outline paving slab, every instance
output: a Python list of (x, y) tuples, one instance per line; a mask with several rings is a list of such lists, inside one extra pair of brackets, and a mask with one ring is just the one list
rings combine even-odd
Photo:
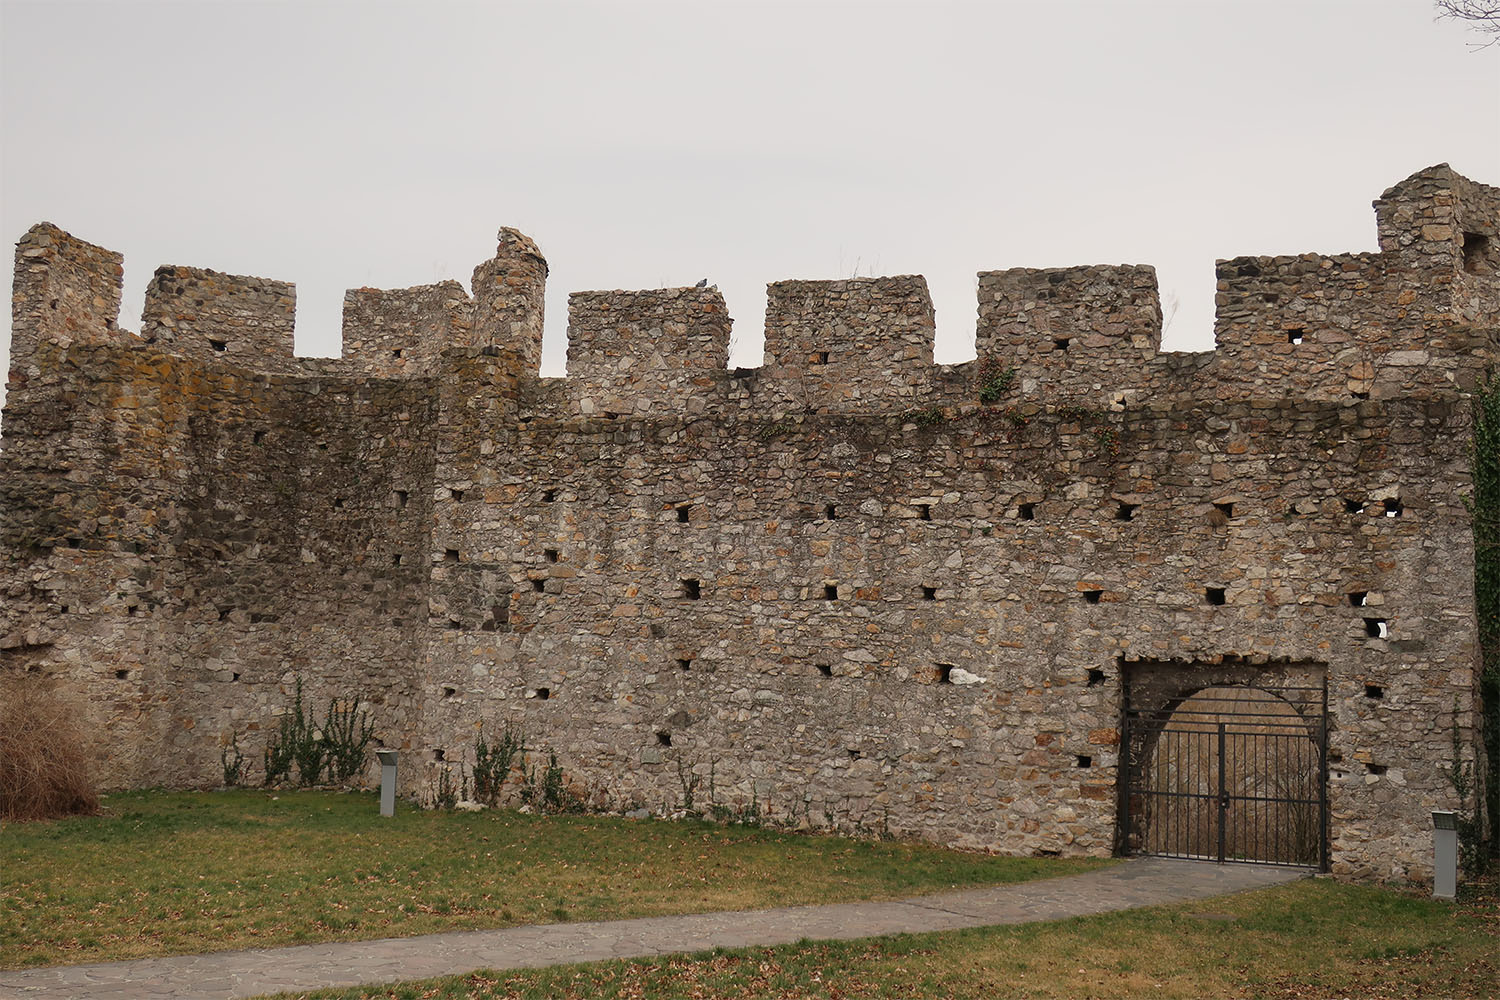
[(1312, 874), (1306, 869), (1147, 858), (1084, 874), (1015, 884), (953, 891), (899, 900), (513, 927), (505, 929), (178, 956), (89, 965), (0, 971), (0, 998), (35, 1000), (171, 1000), (243, 998), (278, 992), (376, 984), (493, 969), (529, 968), (615, 958), (637, 958), (722, 947), (772, 946), (806, 939), (843, 939), (1061, 919), (1151, 905), (1186, 902), (1289, 882)]

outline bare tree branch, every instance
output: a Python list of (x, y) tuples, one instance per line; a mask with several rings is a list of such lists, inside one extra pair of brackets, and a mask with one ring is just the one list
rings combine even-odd
[(1467, 22), (1473, 31), (1494, 36), (1487, 41), (1473, 47), (1483, 48), (1500, 43), (1500, 0), (1435, 0), (1439, 18), (1455, 19)]

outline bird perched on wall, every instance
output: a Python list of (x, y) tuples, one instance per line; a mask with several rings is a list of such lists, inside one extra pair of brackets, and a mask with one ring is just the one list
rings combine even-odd
[(706, 288), (709, 280), (705, 277), (695, 284), (694, 288)]

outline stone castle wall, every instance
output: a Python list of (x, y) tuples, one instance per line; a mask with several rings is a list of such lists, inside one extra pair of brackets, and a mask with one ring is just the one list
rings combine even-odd
[(254, 756), (300, 675), (312, 701), (362, 691), (386, 745), (404, 747), (408, 792), (472, 753), (476, 732), (520, 726), (534, 751), (554, 750), (578, 791), (603, 806), (673, 811), (686, 797), (847, 829), (875, 829), (1015, 853), (1106, 854), (1116, 847), (1120, 724), (1127, 673), (1179, 678), (1182, 694), (1228, 675), (1247, 683), (1293, 674), (1327, 685), (1331, 867), (1357, 877), (1421, 878), (1430, 869), (1430, 809), (1455, 806), (1446, 776), (1456, 724), (1466, 760), (1478, 741), (1472, 541), (1466, 512), (1468, 393), (1495, 352), (1500, 194), (1439, 167), (1414, 175), (1377, 201), (1380, 253), (1221, 261), (1215, 353), (1159, 353), (1161, 316), (1152, 269), (1131, 265), (981, 273), (975, 363), (932, 365), (933, 309), (920, 276), (771, 285), (763, 368), (727, 370), (730, 317), (714, 288), (573, 294), (567, 379), (538, 378), (545, 260), (526, 236), (503, 229), (495, 258), (474, 270), (472, 299), (457, 283), (346, 295), (343, 359), (293, 358), (291, 285), (182, 267), (157, 271), (139, 336), (117, 329), (120, 258), (44, 224), (20, 241), (0, 498), (0, 670), (49, 678), (92, 722), (100, 770), (114, 786), (215, 784), (221, 742), (236, 733)]

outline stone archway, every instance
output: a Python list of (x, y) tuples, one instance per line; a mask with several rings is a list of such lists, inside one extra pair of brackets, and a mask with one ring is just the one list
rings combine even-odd
[(1121, 778), (1120, 850), (1127, 853), (1325, 867), (1326, 862), (1325, 717), (1321, 684), (1314, 688), (1297, 684), (1282, 671), (1258, 678), (1217, 665), (1210, 669), (1127, 670), (1127, 698)]

